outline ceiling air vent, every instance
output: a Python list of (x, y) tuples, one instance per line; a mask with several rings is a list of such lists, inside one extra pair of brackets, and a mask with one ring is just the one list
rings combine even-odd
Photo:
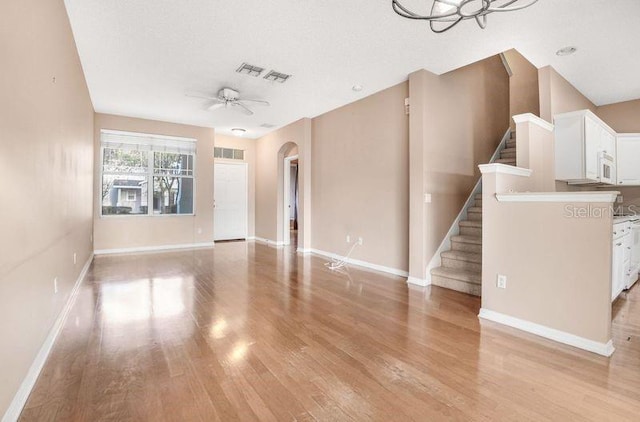
[(286, 82), (291, 76), (291, 75), (286, 74), (271, 70), (264, 77), (264, 79), (271, 81), (282, 83)]
[(250, 76), (256, 77), (260, 76), (265, 69), (261, 67), (252, 65), (247, 63), (242, 63), (242, 65), (235, 71), (238, 73), (246, 74)]
[(265, 128), (274, 128), (277, 126), (274, 124), (264, 123), (260, 125), (260, 127)]

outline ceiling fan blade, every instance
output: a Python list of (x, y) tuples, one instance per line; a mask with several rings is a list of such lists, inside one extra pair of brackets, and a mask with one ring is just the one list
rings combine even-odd
[(239, 103), (244, 104), (250, 104), (266, 106), (270, 106), (270, 103), (267, 101), (262, 100), (246, 99), (241, 99), (243, 100), (238, 100)]
[(244, 105), (238, 101), (236, 101), (231, 104), (233, 106), (240, 107), (240, 109), (244, 114), (249, 115), (253, 115), (254, 113), (254, 112)]
[(207, 111), (211, 111), (219, 109), (225, 107), (225, 103), (223, 102), (220, 102), (213, 104), (208, 107), (207, 106)]
[(196, 98), (205, 99), (216, 101), (222, 101), (218, 96), (214, 96), (206, 94), (198, 93), (186, 93), (185, 95), (188, 97)]

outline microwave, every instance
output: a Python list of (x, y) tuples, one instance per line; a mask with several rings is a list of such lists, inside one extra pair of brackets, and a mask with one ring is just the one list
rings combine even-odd
[(601, 152), (599, 156), (599, 175), (598, 173), (599, 182), (605, 184), (616, 184), (616, 172), (615, 165), (613, 157), (603, 152)]

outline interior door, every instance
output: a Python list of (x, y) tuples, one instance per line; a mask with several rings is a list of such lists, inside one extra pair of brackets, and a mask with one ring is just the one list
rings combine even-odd
[(246, 239), (247, 235), (247, 211), (248, 207), (247, 174), (247, 167), (246, 163), (214, 163), (214, 240), (225, 240)]

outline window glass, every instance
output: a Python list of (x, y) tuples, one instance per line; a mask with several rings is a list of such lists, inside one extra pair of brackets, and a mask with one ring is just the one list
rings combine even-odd
[(101, 211), (103, 216), (116, 215), (150, 215), (173, 214), (194, 214), (194, 171), (195, 155), (191, 153), (181, 153), (182, 147), (176, 148), (176, 152), (169, 152), (165, 150), (176, 147), (159, 145), (152, 140), (149, 144), (125, 145), (105, 142), (103, 149), (101, 197)]
[(142, 214), (147, 214), (148, 209), (147, 204), (147, 188), (148, 184), (146, 175), (123, 175), (114, 175), (104, 174), (102, 180), (102, 215)]
[(104, 148), (103, 151), (103, 173), (122, 173), (126, 174), (135, 173), (147, 173), (148, 169), (148, 156), (149, 152), (145, 151), (129, 150), (124, 149)]
[(154, 155), (154, 174), (175, 175), (182, 175), (189, 176), (193, 175), (193, 156), (188, 154), (169, 153), (161, 152), (156, 152)]
[(178, 177), (167, 175), (165, 176), (155, 176), (153, 179), (154, 186), (153, 197), (153, 210), (154, 214), (193, 214), (193, 179), (185, 177)]

